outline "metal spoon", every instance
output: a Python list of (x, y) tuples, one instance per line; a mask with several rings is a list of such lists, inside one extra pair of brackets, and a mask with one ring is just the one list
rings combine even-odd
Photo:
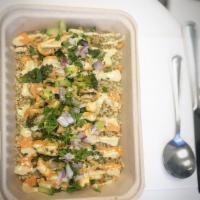
[(195, 170), (195, 158), (193, 152), (191, 148), (180, 136), (180, 104), (180, 84), (181, 64), (181, 60), (182, 60), (181, 56), (175, 55), (172, 59), (172, 65), (173, 69), (172, 74), (173, 80), (172, 78), (173, 86), (173, 95), (175, 107), (176, 130), (176, 133), (174, 138), (170, 141), (169, 142), (164, 149), (163, 154), (163, 159), (164, 165), (167, 171), (172, 175), (178, 178), (186, 178), (192, 175)]

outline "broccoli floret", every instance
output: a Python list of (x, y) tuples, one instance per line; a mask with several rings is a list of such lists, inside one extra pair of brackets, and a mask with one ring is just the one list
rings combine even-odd
[(50, 27), (52, 28), (48, 28), (46, 32), (47, 34), (47, 35), (51, 36), (54, 35), (58, 35), (59, 33), (59, 28), (57, 27)]
[(81, 75), (81, 74), (76, 77), (74, 82), (78, 87), (83, 88), (92, 88), (97, 89), (98, 85), (98, 82), (94, 74), (92, 72), (91, 74), (85, 75)]

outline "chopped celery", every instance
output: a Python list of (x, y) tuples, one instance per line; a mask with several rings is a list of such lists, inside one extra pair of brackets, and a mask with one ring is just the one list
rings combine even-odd
[(49, 195), (53, 195), (54, 194), (54, 190), (53, 192), (52, 188), (41, 187), (41, 185), (38, 189), (38, 191)]
[(66, 26), (66, 23), (64, 21), (60, 21), (59, 23), (59, 27), (60, 33), (61, 35), (64, 31), (65, 33), (67, 28)]
[(67, 28), (65, 22), (64, 21), (60, 21), (58, 25), (58, 27), (52, 27), (47, 29), (46, 33), (50, 36), (52, 35), (57, 36), (63, 33), (64, 31), (65, 33)]
[(64, 86), (65, 87), (70, 87), (72, 85), (70, 81), (67, 79), (63, 79), (61, 80), (57, 80), (55, 84), (56, 87)]
[(98, 129), (100, 129), (104, 128), (105, 123), (102, 121), (98, 121), (95, 123), (95, 127)]
[(48, 28), (47, 31), (47, 33), (49, 36), (54, 35), (54, 36), (59, 34), (59, 28), (55, 27), (51, 27), (53, 28)]
[(64, 69), (66, 74), (66, 75), (71, 76), (76, 76), (79, 71), (80, 68), (74, 65), (69, 65)]
[(46, 100), (52, 99), (53, 98), (53, 94), (51, 90), (47, 89), (46, 89), (44, 90), (43, 91), (42, 98)]

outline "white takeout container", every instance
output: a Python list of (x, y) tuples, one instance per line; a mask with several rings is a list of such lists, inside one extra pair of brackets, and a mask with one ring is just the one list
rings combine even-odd
[[(1, 111), (1, 158), (0, 169), (1, 177), (0, 181), (1, 191), (5, 199), (10, 200), (34, 200), (38, 199), (43, 200), (57, 199), (92, 200), (108, 199), (121, 200), (136, 199), (143, 190), (144, 185), (142, 145), (140, 125), (141, 127), (140, 112), (138, 78), (137, 47), (136, 42), (136, 26), (134, 20), (127, 13), (117, 10), (95, 9), (68, 7), (34, 6), (17, 5), (9, 8), (5, 13), (1, 21), (0, 38), (1, 47), (0, 52), (0, 59)], [(15, 69), (15, 63), (14, 54), (11, 49), (11, 42), (15, 35), (20, 32), (37, 30), (55, 25), (59, 20), (63, 20), (70, 25), (74, 27), (79, 26), (96, 26), (98, 31), (110, 31), (119, 32), (125, 35), (125, 46), (123, 54), (123, 60), (124, 70), (122, 76), (123, 97), (122, 98), (123, 107), (122, 112), (122, 130), (121, 145), (124, 150), (124, 154), (123, 159), (125, 167), (121, 175), (120, 179), (111, 185), (104, 187), (100, 193), (90, 190), (84, 190), (68, 194), (63, 192), (50, 196), (40, 193), (31, 193), (27, 194), (22, 191), (21, 184), (14, 172), (16, 154), (15, 145), (15, 89), (14, 85)]]

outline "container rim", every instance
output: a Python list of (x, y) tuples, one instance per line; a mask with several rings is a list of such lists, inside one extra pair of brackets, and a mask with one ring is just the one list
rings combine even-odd
[[(138, 83), (135, 85), (133, 85), (134, 95), (133, 94), (134, 104), (134, 108), (136, 108), (137, 117), (133, 119), (137, 119), (137, 125), (136, 129), (138, 130), (138, 139), (137, 143), (142, 148), (137, 148), (137, 155), (139, 155), (137, 159), (139, 168), (138, 172), (141, 178), (140, 181), (135, 182), (134, 191), (132, 186), (127, 193), (113, 198), (117, 200), (128, 199), (132, 199), (134, 195), (137, 200), (142, 193), (144, 189), (145, 185), (144, 170), (143, 151), (142, 132), (141, 122), (141, 118), (140, 89), (140, 83), (139, 76), (140, 78), (138, 55), (138, 44), (137, 40), (138, 36), (138, 26), (136, 22), (132, 16), (128, 12), (121, 9), (115, 9), (95, 7), (68, 6), (60, 6), (46, 5), (42, 8), (40, 4), (28, 4), (20, 3), (18, 4), (11, 4), (6, 7), (1, 13), (0, 28), (0, 37), (2, 34), (2, 28), (7, 19), (12, 16), (15, 11), (22, 9), (33, 9), (48, 10), (50, 9), (58, 11), (64, 11), (67, 9), (80, 10), (85, 12), (88, 10), (91, 12), (98, 12), (102, 11), (108, 13), (112, 12), (112, 14), (117, 14), (121, 17), (125, 18), (132, 26), (129, 28), (134, 30), (135, 34), (135, 44), (136, 48), (135, 52), (136, 73), (137, 74), (136, 79), (134, 83)], [(2, 120), (3, 116), (1, 111), (0, 120), (1, 118), (0, 125), (0, 140), (1, 138), (0, 147), (0, 163), (2, 159), (1, 154), (3, 145), (2, 144)], [(3, 185), (0, 181), (0, 186), (1, 192), (5, 198), (6, 197), (5, 193), (6, 187), (5, 189)], [(0, 172), (1, 178), (3, 175), (3, 170), (0, 166)], [(114, 197), (103, 197), (105, 199), (111, 199)], [(89, 197), (89, 199), (97, 199), (96, 197)], [(2, 91), (2, 84), (0, 85), (0, 91)], [(0, 92), (0, 98), (2, 101), (2, 95)], [(0, 53), (2, 56), (2, 49), (0, 49)], [(1, 67), (3, 62), (4, 61), (0, 61)], [(2, 68), (0, 68), (0, 75), (2, 71)], [(2, 75), (0, 77), (0, 81), (2, 81)], [(1, 38), (0, 45), (3, 43)], [(134, 193), (137, 189), (137, 194)], [(81, 200), (84, 198), (80, 198)]]

